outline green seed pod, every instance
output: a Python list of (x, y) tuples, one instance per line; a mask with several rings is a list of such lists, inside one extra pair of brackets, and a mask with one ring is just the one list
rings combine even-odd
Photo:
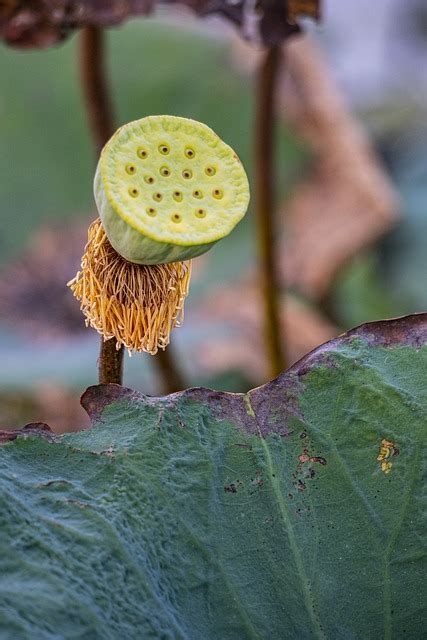
[(246, 174), (235, 152), (227, 145), (207, 126), (194, 120), (172, 116), (150, 116), (127, 124), (117, 131), (103, 149), (95, 175), (94, 192), (99, 214), (111, 245), (124, 258), (131, 262), (148, 265), (183, 261), (203, 254), (222, 238), (228, 235), (245, 214), (249, 201), (249, 188)]

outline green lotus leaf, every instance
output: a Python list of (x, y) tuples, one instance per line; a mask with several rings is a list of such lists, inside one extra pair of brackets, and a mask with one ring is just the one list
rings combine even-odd
[(423, 448), (427, 427), (427, 314), (364, 325), (318, 348), (277, 379), (244, 395), (194, 389), (162, 398), (151, 398), (113, 384), (90, 387), (82, 401), (94, 424), (91, 430), (59, 437), (37, 424), (18, 433), (2, 432), (6, 444), (0, 449), (1, 523), (0, 637), (14, 639), (170, 639), (219, 640), (266, 639), (271, 640), (421, 638), (425, 597), (425, 495), (422, 488)]

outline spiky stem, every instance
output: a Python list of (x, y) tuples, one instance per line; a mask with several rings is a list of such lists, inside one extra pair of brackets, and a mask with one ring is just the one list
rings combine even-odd
[[(104, 41), (104, 34), (101, 28), (89, 26), (82, 30), (81, 37), (80, 57), (81, 83), (90, 127), (96, 150), (98, 155), (115, 130), (114, 121), (109, 89), (105, 70)], [(123, 347), (116, 349), (116, 339), (101, 340), (100, 354), (98, 362), (99, 382), (122, 384), (123, 374)], [(159, 351), (155, 358), (155, 362), (159, 369), (163, 385), (166, 392), (171, 392), (185, 388), (185, 383), (168, 346), (168, 351)]]
[(270, 377), (275, 377), (286, 368), (281, 337), (280, 314), (280, 284), (275, 253), (276, 244), (275, 205), (274, 144), (275, 122), (275, 94), (282, 52), (279, 46), (271, 46), (267, 51), (259, 69), (257, 88), (255, 136), (255, 171), (257, 231), (261, 281), (264, 310), (264, 334), (269, 366)]

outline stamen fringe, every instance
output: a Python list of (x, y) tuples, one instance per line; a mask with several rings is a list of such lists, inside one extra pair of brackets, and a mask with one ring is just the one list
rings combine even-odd
[(191, 274), (191, 261), (156, 265), (138, 265), (127, 261), (114, 250), (109, 241), (99, 218), (90, 225), (88, 232), (88, 241), (81, 263), (81, 270), (68, 284), (74, 295), (81, 303), (81, 309), (86, 318), (86, 323), (98, 331), (105, 339), (116, 338), (118, 349), (122, 344), (130, 351), (143, 351), (154, 355), (159, 348), (164, 350), (169, 343), (171, 330), (182, 323), (184, 316), (184, 301), (188, 293)]

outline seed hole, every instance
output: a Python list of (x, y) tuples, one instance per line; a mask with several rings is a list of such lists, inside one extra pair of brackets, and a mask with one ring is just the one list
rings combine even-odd
[(193, 176), (192, 171), (185, 169), (182, 173), (183, 178), (185, 179), (189, 179)]
[(156, 209), (152, 207), (147, 207), (146, 211), (148, 215), (152, 217), (156, 216)]
[(138, 157), (142, 159), (146, 159), (148, 156), (148, 155), (147, 151), (143, 148), (139, 147), (141, 148), (138, 148), (137, 153)]
[(170, 149), (168, 145), (164, 143), (161, 143), (158, 148), (160, 153), (163, 155), (168, 155), (170, 151)]
[(207, 166), (205, 169), (205, 171), (206, 175), (211, 176), (215, 175), (216, 171), (216, 169), (212, 166)]
[(128, 193), (132, 196), (130, 197), (136, 198), (139, 194), (138, 188), (132, 187), (128, 190)]
[(181, 202), (183, 200), (183, 196), (181, 192), (179, 191), (174, 191), (173, 195), (173, 199), (178, 202)]
[(195, 213), (196, 217), (200, 218), (204, 218), (206, 215), (206, 211), (204, 209), (200, 208), (198, 209), (197, 209)]
[(190, 159), (193, 159), (195, 156), (195, 151), (191, 147), (187, 147), (185, 150), (185, 156)]
[(171, 217), (172, 221), (176, 223), (177, 223), (181, 222), (182, 218), (180, 214), (176, 213), (174, 213)]
[(144, 181), (149, 184), (153, 184), (155, 180), (154, 179), (152, 176), (147, 175), (145, 176), (144, 177)]
[(153, 194), (153, 199), (158, 202), (160, 202), (162, 199), (162, 194), (158, 192), (157, 192)]
[(171, 172), (169, 168), (165, 166), (164, 166), (160, 168), (160, 174), (165, 177), (166, 177), (170, 176)]
[(199, 199), (203, 197), (203, 193), (199, 190), (195, 190), (194, 192), (193, 190), (193, 197), (197, 198)]
[(136, 169), (135, 165), (131, 164), (127, 164), (125, 168), (126, 172), (130, 175), (131, 175), (135, 174), (136, 170)]
[(213, 197), (216, 199), (221, 199), (223, 196), (223, 191), (220, 189), (214, 189), (212, 193)]

